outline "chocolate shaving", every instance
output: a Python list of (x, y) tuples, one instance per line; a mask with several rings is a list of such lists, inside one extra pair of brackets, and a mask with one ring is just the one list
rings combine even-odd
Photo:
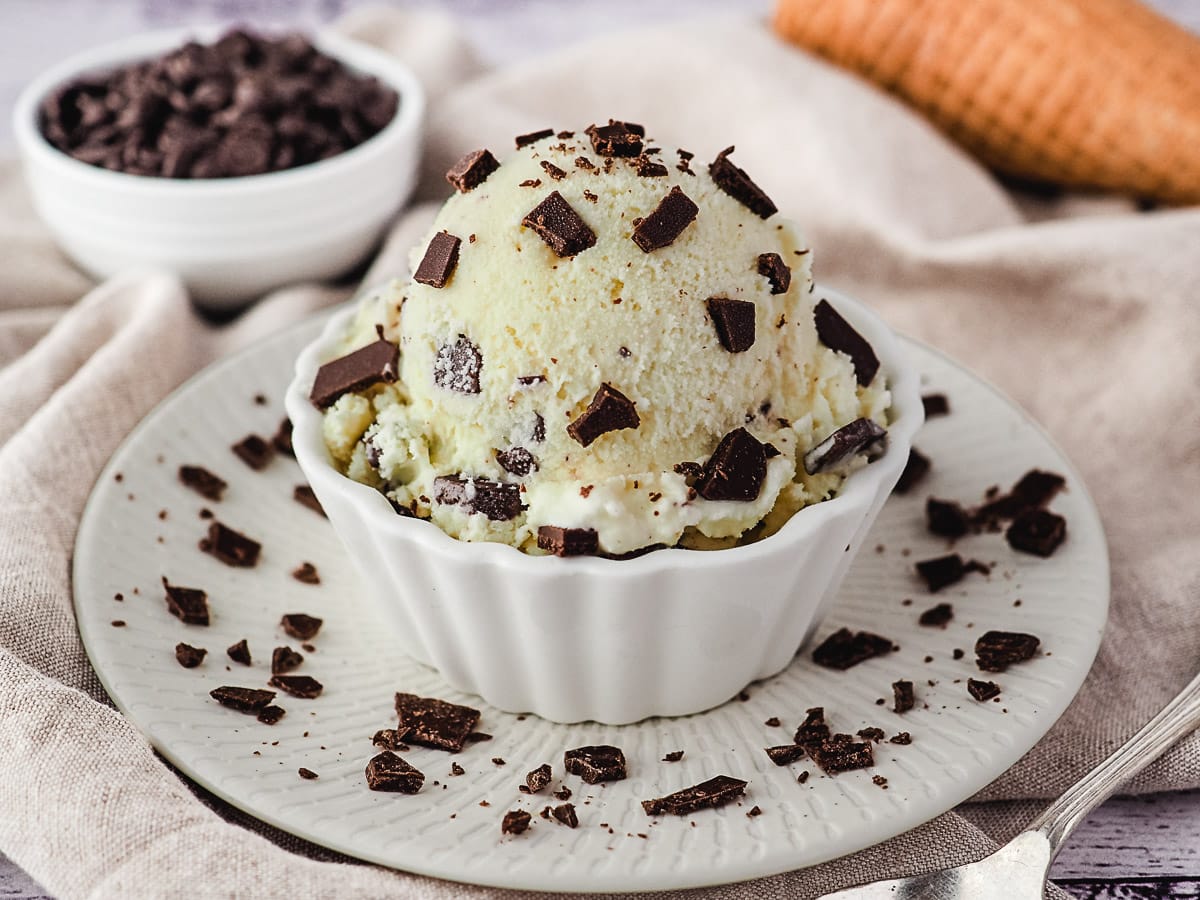
[(687, 815), (701, 809), (719, 807), (735, 800), (744, 794), (748, 782), (725, 775), (719, 775), (704, 782), (660, 798), (642, 801), (642, 807), (649, 816), (668, 814)]
[(250, 568), (256, 566), (261, 549), (261, 544), (217, 521), (213, 521), (209, 526), (207, 537), (199, 542), (199, 548), (229, 566)]
[(632, 401), (622, 393), (607, 383), (602, 383), (586, 409), (572, 422), (567, 426), (567, 433), (585, 448), (604, 434), (611, 431), (639, 427), (640, 418)]
[(845, 353), (852, 360), (858, 385), (867, 386), (872, 382), (880, 366), (878, 358), (870, 344), (841, 316), (827, 300), (823, 299), (815, 306), (814, 319), (820, 341), (834, 351)]
[(567, 528), (545, 525), (538, 528), (537, 543), (538, 548), (560, 557), (595, 555), (598, 551), (598, 533), (592, 528)]
[(706, 307), (714, 325), (719, 340), (724, 349), (732, 353), (744, 352), (754, 345), (755, 337), (755, 306), (752, 302), (722, 297), (711, 297), (706, 302)]
[(770, 285), (770, 293), (774, 295), (786, 293), (790, 287), (791, 271), (778, 253), (771, 252), (758, 255), (757, 261), (757, 273), (767, 278)]
[(385, 750), (370, 760), (364, 770), (369, 790), (415, 794), (420, 790), (425, 780), (424, 774), (392, 752)]
[(344, 356), (324, 364), (318, 370), (310, 395), (310, 401), (319, 409), (326, 409), (347, 393), (357, 392), (380, 383), (391, 383), (397, 381), (399, 370), (399, 351), (396, 345), (380, 337), (373, 342)]
[(706, 500), (727, 500), (750, 501), (757, 499), (766, 475), (766, 454), (764, 445), (756, 439), (744, 428), (739, 427), (725, 435), (705, 465), (702, 475), (696, 485), (697, 492)]
[(664, 196), (655, 209), (645, 218), (635, 222), (632, 238), (639, 248), (648, 253), (672, 244), (687, 227), (696, 219), (699, 209), (697, 205), (679, 189), (676, 185)]
[(165, 591), (165, 597), (168, 609), (171, 613), (185, 623), (206, 626), (210, 624), (210, 617), (205, 590), (183, 587), (169, 584), (164, 575), (162, 581)]
[(709, 173), (717, 187), (745, 206), (761, 218), (766, 219), (777, 212), (777, 207), (755, 182), (750, 178), (746, 172), (728, 159), (735, 148), (732, 145), (719, 153), (709, 168)]
[(468, 514), (482, 514), (492, 521), (508, 521), (518, 516), (524, 508), (521, 500), (519, 484), (498, 482), (480, 478), (469, 478), (461, 476), (439, 476), (434, 479), (434, 501), (447, 505), (458, 505)]
[(500, 165), (494, 156), (486, 148), (466, 154), (446, 173), (446, 180), (460, 192), (464, 193), (468, 192), (484, 182)]
[(622, 780), (627, 777), (626, 761), (623, 753), (619, 748), (608, 745), (592, 745), (566, 751), (564, 755), (564, 768), (567, 773), (577, 775), (590, 785), (602, 782)]
[(461, 239), (445, 231), (440, 231), (433, 236), (413, 277), (415, 281), (439, 289), (445, 287), (452, 275), (458, 263)]
[(869, 659), (892, 652), (896, 647), (890, 639), (869, 632), (861, 631), (855, 633), (844, 627), (829, 635), (813, 652), (812, 658), (818, 666), (840, 670), (845, 670)]
[(840, 464), (864, 452), (870, 452), (873, 448), (881, 446), (886, 436), (886, 431), (874, 421), (864, 417), (853, 421), (835, 431), (805, 454), (803, 461), (806, 472), (812, 476), (835, 468)]
[(409, 693), (395, 693), (395, 707), (399, 720), (397, 732), (400, 739), (430, 747), (458, 753), (469, 738), (481, 718), (478, 710), (433, 698), (423, 698)]
[(198, 466), (182, 465), (178, 471), (178, 476), (181, 483), (208, 499), (212, 501), (220, 501), (227, 484), (223, 479), (203, 467)]
[(596, 244), (596, 235), (558, 191), (554, 191), (524, 217), (522, 225), (531, 228), (559, 258), (572, 257)]

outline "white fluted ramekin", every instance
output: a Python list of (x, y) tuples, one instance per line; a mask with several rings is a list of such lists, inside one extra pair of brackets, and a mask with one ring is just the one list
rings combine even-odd
[(887, 454), (851, 475), (835, 498), (800, 510), (774, 535), (754, 544), (716, 551), (662, 550), (622, 562), (594, 557), (530, 556), (504, 544), (456, 541), (430, 522), (398, 516), (380, 492), (346, 477), (335, 469), (322, 438), (322, 415), (308, 400), (316, 371), (355, 312), (349, 308), (333, 316), (320, 337), (301, 353), (285, 400), (298, 461), (402, 650), (438, 670), (448, 683), (508, 712), (531, 712), (556, 722), (596, 721), (609, 724), (696, 713), (731, 699), (748, 683), (782, 671), (823, 618), (867, 532), (905, 466), (913, 437), (924, 419), (918, 377), (888, 325), (858, 302), (828, 289), (820, 290), (874, 347), (893, 396)]

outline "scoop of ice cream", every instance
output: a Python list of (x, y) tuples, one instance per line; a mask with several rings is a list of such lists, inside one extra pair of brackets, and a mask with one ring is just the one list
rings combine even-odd
[(722, 152), (711, 165), (698, 164), (688, 152), (655, 148), (635, 126), (613, 123), (583, 132), (551, 134), (527, 142), (499, 165), (489, 153), (470, 154), (449, 174), (458, 189), (438, 214), (429, 240), (413, 250), (414, 280), (388, 285), (365, 297), (339, 354), (386, 339), (399, 345), (399, 379), (344, 393), (326, 409), (325, 432), (330, 453), (349, 476), (384, 490), (399, 508), (432, 521), (458, 539), (502, 541), (532, 551), (543, 529), (543, 549), (561, 553), (563, 533), (583, 549), (619, 555), (654, 545), (718, 547), (770, 533), (799, 508), (830, 496), (865, 455), (866, 444), (841, 453), (836, 465), (804, 467), (804, 456), (841, 427), (865, 417), (885, 427), (889, 396), (884, 382), (847, 344), (834, 351), (819, 339), (812, 300), (811, 254), (797, 228), (776, 215), (770, 199)]

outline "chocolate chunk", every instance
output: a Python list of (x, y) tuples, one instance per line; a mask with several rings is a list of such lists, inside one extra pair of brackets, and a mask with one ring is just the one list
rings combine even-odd
[(683, 475), (690, 485), (696, 480), (703, 476), (704, 466), (698, 462), (690, 461), (686, 461), (677, 464), (673, 467), (673, 471), (677, 474)]
[(992, 630), (982, 635), (975, 644), (976, 662), (980, 670), (988, 672), (1004, 672), (1009, 665), (1028, 660), (1035, 655), (1040, 644), (1040, 639), (1031, 634), (1007, 632)]
[(185, 643), (181, 642), (175, 646), (175, 657), (180, 666), (187, 668), (194, 668), (200, 665), (203, 661), (207, 653), (206, 649), (194, 647)]
[(461, 239), (445, 231), (440, 231), (433, 236), (413, 277), (415, 281), (440, 289), (447, 284), (455, 269), (458, 262)]
[(303, 614), (294, 613), (282, 615), (280, 624), (287, 634), (301, 641), (309, 641), (317, 634), (323, 622), (322, 619)]
[(840, 464), (864, 452), (869, 452), (875, 447), (880, 445), (886, 437), (886, 431), (870, 418), (859, 418), (836, 430), (805, 454), (803, 461), (806, 472), (813, 475), (834, 469)]
[(249, 650), (247, 641), (244, 639), (241, 640), (227, 648), (227, 655), (234, 661), (247, 666), (251, 665), (251, 655)]
[(667, 167), (651, 158), (646, 152), (634, 159), (633, 164), (636, 172), (639, 177), (663, 177), (669, 174)]
[(1061, 516), (1044, 509), (1027, 509), (1018, 515), (1005, 532), (1005, 538), (1012, 548), (1019, 551), (1044, 557), (1050, 557), (1063, 542), (1066, 536), (1066, 520)]
[(251, 468), (257, 471), (264, 469), (272, 460), (275, 452), (272, 445), (257, 435), (251, 434), (241, 440), (231, 448), (236, 455)]
[(948, 603), (940, 603), (921, 613), (918, 621), (920, 625), (932, 627), (944, 627), (953, 619), (953, 607)]
[(912, 742), (912, 738), (908, 732), (900, 732), (889, 739), (889, 743), (899, 745), (910, 745)]
[(841, 670), (846, 670), (866, 660), (892, 652), (896, 648), (890, 639), (869, 632), (861, 631), (854, 633), (844, 627), (829, 635), (813, 652), (812, 657), (815, 663), (823, 667)]
[(210, 621), (209, 611), (206, 592), (200, 589), (188, 588), (169, 584), (165, 576), (162, 578), (168, 610), (186, 624), (190, 624), (208, 626)]
[(586, 409), (572, 422), (567, 426), (567, 432), (572, 438), (586, 448), (603, 434), (611, 431), (639, 427), (640, 418), (632, 401), (618, 390), (607, 383), (602, 383)]
[(798, 728), (794, 736), (794, 743), (806, 747), (812, 745), (818, 745), (829, 738), (830, 730), (824, 719), (824, 707), (814, 707), (807, 710), (805, 719)]
[(765, 752), (773, 763), (778, 766), (784, 766), (789, 764), (804, 756), (806, 751), (802, 745), (796, 744), (790, 745), (783, 745), (765, 748)]
[(532, 453), (523, 447), (512, 447), (505, 450), (496, 452), (496, 458), (499, 465), (506, 471), (518, 477), (525, 477), (538, 468), (536, 460)]
[(319, 409), (326, 409), (347, 393), (357, 392), (381, 383), (392, 383), (397, 380), (399, 369), (399, 351), (396, 345), (380, 337), (377, 340), (344, 356), (326, 363), (319, 368), (310, 395), (310, 401)]
[(284, 674), (296, 668), (303, 662), (304, 658), (301, 654), (286, 646), (274, 648), (271, 661), (271, 671), (272, 675)]
[(970, 518), (967, 511), (957, 502), (941, 500), (931, 497), (927, 499), (926, 510), (927, 525), (931, 533), (948, 538), (958, 538), (967, 534), (970, 527)]
[(526, 776), (525, 785), (530, 793), (537, 793), (547, 786), (552, 781), (552, 770), (550, 764), (543, 764), (536, 769), (529, 772)]
[(871, 741), (877, 743), (883, 740), (885, 736), (885, 732), (881, 729), (877, 727), (867, 727), (858, 731), (857, 735), (865, 740)]
[(457, 191), (464, 193), (468, 192), (484, 182), (500, 165), (494, 156), (486, 148), (465, 154), (446, 174), (446, 180), (455, 187)]
[(862, 386), (870, 385), (881, 365), (872, 347), (834, 308), (827, 300), (823, 299), (815, 306), (814, 319), (820, 341), (832, 350), (844, 353), (849, 356), (853, 364), (858, 384)]
[(926, 419), (949, 414), (950, 410), (948, 398), (943, 394), (931, 394), (922, 396), (922, 402)]
[(703, 473), (696, 485), (696, 490), (704, 499), (750, 501), (757, 499), (766, 475), (766, 458), (765, 447), (744, 428), (739, 427), (724, 436), (705, 465)]
[(291, 574), (294, 579), (302, 583), (312, 585), (316, 585), (320, 584), (320, 579), (318, 571), (312, 563), (308, 562), (303, 562), (299, 567), (293, 570)]
[(931, 467), (930, 460), (915, 448), (911, 448), (906, 465), (894, 489), (896, 493), (901, 494), (907, 493), (926, 476)]
[(530, 144), (554, 135), (554, 130), (550, 128), (516, 136), (515, 141), (516, 148), (519, 149)]
[(675, 762), (680, 761), (684, 755), (684, 750), (676, 750), (667, 753), (662, 759), (662, 761), (669, 762)]
[(320, 695), (324, 686), (318, 681), (310, 676), (280, 675), (273, 675), (269, 681), (269, 685), (280, 689), (293, 696), (304, 699), (313, 699)]
[(573, 804), (567, 803), (552, 808), (552, 814), (555, 820), (573, 829), (578, 827), (578, 818), (576, 809)]
[(399, 733), (396, 729), (380, 729), (372, 736), (372, 745), (395, 752), (405, 752), (411, 749), (408, 744), (403, 742)]
[(624, 780), (627, 776), (626, 760), (623, 753), (619, 748), (608, 745), (592, 745), (566, 751), (564, 755), (564, 768), (566, 772), (581, 777), (587, 784), (596, 784), (602, 782)]
[(210, 696), (223, 706), (245, 713), (256, 713), (265, 708), (275, 698), (275, 692), (266, 690), (231, 686), (222, 686), (211, 691)]
[(374, 791), (395, 792), (407, 794), (416, 794), (421, 788), (425, 779), (425, 775), (391, 751), (385, 750), (371, 759), (365, 768), (365, 772), (368, 788)]
[(297, 772), (301, 778), (307, 780), (314, 780), (318, 778), (318, 774), (304, 767), (300, 767)]
[(326, 515), (315, 493), (309, 485), (295, 485), (293, 492), (293, 499), (302, 505), (323, 516), (327, 516)]
[(546, 160), (542, 160), (540, 163), (541, 168), (545, 171), (548, 176), (554, 180), (561, 180), (568, 174), (561, 168)]
[(456, 762), (452, 762), (450, 772), (450, 776), (455, 777), (461, 776), (465, 774), (466, 770)]
[(1010, 495), (1019, 501), (1023, 509), (1045, 507), (1065, 486), (1065, 478), (1058, 474), (1034, 469), (1024, 474), (1012, 488)]
[(714, 325), (719, 340), (724, 349), (732, 353), (742, 352), (749, 349), (755, 342), (755, 306), (752, 302), (722, 297), (711, 297), (706, 302), (706, 307)]
[(807, 748), (811, 759), (828, 775), (835, 775), (846, 771), (872, 767), (874, 763), (871, 743), (854, 741), (848, 734), (835, 734), (818, 744), (811, 745)]
[(220, 501), (227, 484), (223, 479), (203, 467), (198, 466), (182, 465), (178, 471), (178, 476), (181, 483), (208, 499), (214, 501)]
[(438, 349), (433, 366), (433, 379), (436, 385), (445, 389), (464, 394), (476, 394), (480, 392), (480, 380), (482, 368), (482, 356), (477, 345), (473, 344), (465, 335), (459, 334), (454, 344), (445, 344)]
[(725, 775), (719, 775), (704, 782), (660, 798), (642, 801), (642, 807), (649, 816), (668, 814), (687, 815), (702, 809), (719, 807), (742, 797), (748, 782)]
[(572, 257), (596, 244), (596, 235), (558, 191), (554, 191), (524, 217), (522, 225), (531, 228), (559, 258)]
[(274, 725), (286, 715), (286, 711), (283, 708), (276, 705), (267, 705), (258, 712), (256, 717), (259, 722), (268, 725)]
[(896, 713), (904, 713), (914, 708), (915, 700), (913, 682), (905, 680), (898, 680), (892, 684), (894, 699), (894, 706), (893, 708)]
[(645, 218), (635, 222), (632, 238), (639, 248), (648, 253), (672, 244), (696, 218), (700, 208), (676, 186), (664, 196), (655, 209)]
[(977, 680), (972, 678), (967, 680), (967, 688), (968, 692), (973, 699), (981, 702), (985, 702), (999, 696), (1001, 691), (998, 685), (993, 682)]
[(757, 273), (767, 278), (770, 284), (770, 292), (774, 295), (786, 293), (789, 289), (791, 278), (791, 270), (784, 262), (780, 254), (771, 252), (758, 255), (757, 261)]
[(272, 444), (277, 452), (295, 458), (293, 443), (293, 424), (289, 418), (284, 418), (281, 422), (275, 434), (272, 438)]
[(978, 571), (985, 574), (989, 571), (987, 566), (974, 559), (970, 564), (966, 563), (958, 553), (922, 561), (915, 563), (917, 574), (925, 581), (929, 591), (935, 593), (962, 580), (969, 571)]
[(521, 810), (513, 810), (506, 813), (503, 818), (501, 826), (501, 834), (519, 835), (525, 832), (529, 827), (531, 823), (531, 813)]
[(777, 207), (745, 171), (728, 159), (735, 148), (731, 146), (719, 153), (709, 168), (710, 175), (718, 187), (761, 218), (766, 219), (777, 212)]
[(468, 514), (482, 514), (492, 521), (508, 521), (519, 515), (524, 508), (521, 504), (520, 484), (496, 482), (480, 478), (469, 478), (462, 476), (437, 476), (434, 481), (434, 501), (447, 505), (458, 505)]
[(207, 537), (199, 542), (199, 548), (227, 565), (234, 567), (253, 567), (257, 565), (261, 544), (217, 521), (213, 521), (209, 526)]
[(395, 707), (399, 720), (397, 731), (400, 738), (417, 744), (458, 753), (480, 719), (480, 712), (472, 708), (432, 698), (423, 698), (409, 693), (396, 693), (395, 698)]
[(642, 153), (644, 133), (644, 128), (634, 124), (609, 119), (609, 125), (602, 126), (590, 125), (584, 131), (590, 138), (594, 150), (597, 154), (608, 157), (637, 157)]

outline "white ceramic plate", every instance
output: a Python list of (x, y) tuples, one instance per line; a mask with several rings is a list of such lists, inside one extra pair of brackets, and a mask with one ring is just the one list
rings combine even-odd
[[(74, 578), (77, 618), (90, 658), (112, 699), (162, 754), (201, 786), (266, 822), (331, 849), (415, 873), (499, 887), (563, 891), (645, 891), (733, 882), (802, 867), (847, 854), (907, 830), (961, 803), (1003, 772), (1040, 739), (1071, 701), (1094, 659), (1106, 618), (1110, 583), (1105, 542), (1094, 506), (1074, 468), (1019, 408), (957, 365), (920, 344), (908, 348), (933, 390), (948, 393), (954, 412), (927, 424), (915, 444), (934, 460), (934, 470), (918, 491), (889, 500), (818, 639), (841, 625), (882, 633), (902, 649), (844, 672), (819, 669), (802, 653), (785, 673), (748, 688), (749, 699), (682, 719), (655, 719), (631, 726), (559, 725), (484, 709), (480, 729), (496, 736), (455, 756), (417, 746), (402, 755), (428, 777), (417, 796), (370, 792), (363, 777), (374, 731), (395, 725), (391, 696), (398, 690), (479, 705), (445, 686), (436, 673), (402, 656), (369, 613), (359, 583), (326, 520), (291, 499), (302, 474), (292, 460), (282, 457), (255, 473), (228, 449), (248, 433), (273, 434), (295, 355), (322, 327), (312, 320), (209, 368), (161, 403), (119, 448), (92, 493), (77, 537)], [(975, 503), (991, 484), (1006, 488), (1032, 466), (1066, 474), (1070, 488), (1051, 505), (1068, 519), (1069, 539), (1048, 561), (1011, 552), (999, 534), (967, 538), (957, 550), (996, 565), (988, 578), (976, 574), (933, 598), (914, 577), (911, 563), (948, 551), (923, 528), (924, 498), (931, 494)], [(305, 612), (326, 619), (301, 669), (326, 685), (320, 699), (276, 698), (289, 714), (273, 728), (215, 704), (207, 691), (224, 684), (265, 688), (273, 646), (299, 646), (277, 627), (283, 612)], [(875, 768), (827, 778), (805, 761), (784, 768), (772, 765), (761, 748), (788, 742), (807, 707), (822, 705), (833, 730), (852, 732), (869, 725), (912, 733), (912, 745), (877, 744)], [(500, 820), (509, 809), (541, 810), (553, 797), (517, 793), (526, 773), (545, 761), (572, 791), (581, 824), (576, 830), (540, 818), (520, 837), (501, 837)], [(750, 781), (744, 803), (683, 817), (647, 818), (638, 803), (723, 773)], [(999, 675), (983, 675), (972, 665), (974, 640), (990, 628), (1031, 632), (1042, 638), (1044, 653)], [(197, 514), (203, 506), (265, 545), (257, 569), (231, 569), (196, 548), (208, 525)], [(596, 742), (620, 745), (629, 761), (629, 779), (593, 788), (562, 772), (563, 750)], [(159, 580), (164, 574), (174, 583), (208, 590), (212, 626), (187, 626), (167, 613)], [(177, 482), (179, 465), (206, 465), (229, 482), (224, 501), (211, 504)], [(918, 707), (903, 716), (890, 712), (891, 683), (901, 677), (915, 681)], [(917, 626), (917, 614), (940, 600), (954, 604), (955, 619), (945, 630)], [(976, 703), (965, 692), (971, 675), (997, 681), (1004, 690), (999, 702)], [(209, 649), (203, 666), (183, 670), (172, 653), (179, 640)], [(228, 660), (223, 649), (246, 637), (255, 661), (250, 669)], [(303, 560), (317, 564), (323, 584), (308, 587), (289, 576)], [(682, 762), (661, 762), (664, 753), (684, 749)], [(320, 774), (314, 782), (297, 777), (301, 765)], [(447, 777), (454, 760), (467, 774)]]

